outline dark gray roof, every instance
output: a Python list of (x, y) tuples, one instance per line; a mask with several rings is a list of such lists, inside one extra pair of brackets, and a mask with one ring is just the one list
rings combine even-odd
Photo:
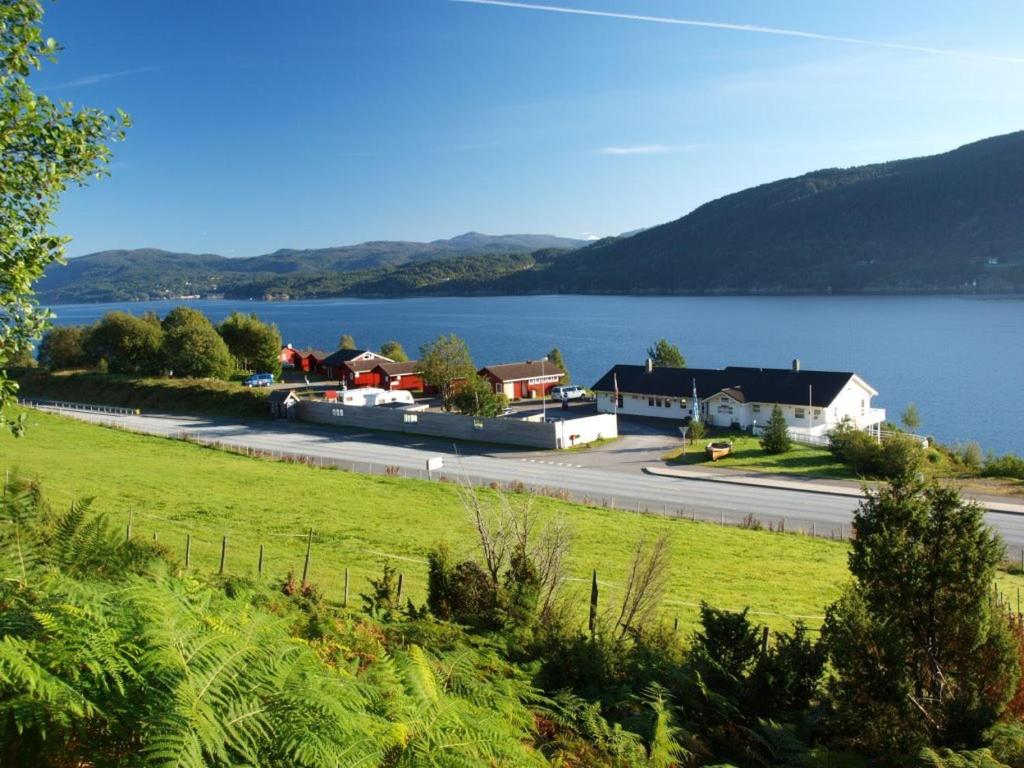
[(505, 364), (489, 365), (479, 370), (478, 375), (489, 373), (499, 380), (506, 382), (547, 376), (564, 375), (558, 367), (550, 361), (529, 361)]
[(283, 403), (291, 396), (299, 400), (293, 389), (275, 389), (269, 394), (268, 399), (270, 404), (275, 405)]
[(409, 375), (421, 373), (421, 368), (420, 361), (416, 360), (411, 361), (397, 362), (377, 362), (375, 368), (380, 368), (382, 372), (389, 376), (400, 375)]
[(619, 392), (657, 396), (691, 397), (695, 381), (699, 399), (703, 399), (724, 391), (738, 401), (805, 405), (810, 400), (814, 407), (828, 407), (853, 376), (853, 372), (840, 372), (742, 367), (727, 367), (723, 369), (674, 368), (655, 368), (649, 373), (644, 365), (616, 365), (591, 387), (594, 391), (614, 392), (617, 377)]
[(367, 350), (361, 349), (351, 350), (339, 349), (322, 360), (322, 364), (332, 367), (339, 367), (345, 363), (368, 353), (374, 355), (374, 359), (378, 361), (388, 361), (389, 359)]

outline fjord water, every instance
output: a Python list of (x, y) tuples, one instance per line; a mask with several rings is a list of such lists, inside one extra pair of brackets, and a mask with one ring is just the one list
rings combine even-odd
[(985, 450), (1024, 452), (1024, 297), (691, 297), (525, 296), (517, 297), (427, 298), (367, 300), (343, 299), (278, 302), (242, 301), (172, 301), (53, 306), (59, 324), (90, 323), (112, 309), (163, 314), (180, 303), (199, 308), (216, 322), (236, 310), (255, 313), (280, 327), (285, 343), (333, 351), (342, 332), (352, 334), (359, 345), (374, 349), (388, 339), (398, 339), (413, 357), (420, 346), (441, 334), (456, 333), (467, 340), (478, 365), (536, 358), (559, 346), (575, 382), (590, 386), (613, 363), (642, 363), (646, 346), (661, 336), (679, 344), (690, 365), (704, 367), (735, 365), (787, 367), (798, 357), (805, 369), (856, 371), (881, 393), (874, 404), (887, 408), (894, 422), (908, 402), (916, 402), (923, 422), (920, 431), (951, 443), (978, 440)]

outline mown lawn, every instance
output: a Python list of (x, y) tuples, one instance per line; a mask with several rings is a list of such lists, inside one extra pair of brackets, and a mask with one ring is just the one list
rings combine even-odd
[[(855, 473), (847, 466), (835, 458), (827, 449), (794, 443), (791, 450), (785, 453), (774, 455), (766, 453), (760, 446), (760, 438), (736, 431), (716, 430), (707, 437), (683, 448), (676, 449), (666, 454), (663, 459), (677, 465), (685, 466), (702, 465), (762, 472), (810, 475), (841, 479), (856, 479)], [(711, 440), (730, 440), (733, 444), (733, 452), (728, 456), (713, 463), (707, 456), (703, 447)]]
[[(228, 535), (227, 571), (254, 575), (260, 542), (266, 545), (266, 578), (282, 579), (291, 568), (300, 573), (308, 528), (315, 530), (310, 578), (332, 599), (341, 599), (344, 568), (351, 568), (353, 602), (389, 556), (405, 576), (406, 592), (417, 604), (425, 599), (426, 553), (436, 542), (447, 541), (458, 555), (474, 555), (473, 530), (451, 484), (354, 474), (242, 457), (181, 442), (131, 434), (32, 411), (28, 434), (17, 441), (6, 433), (0, 436), (0, 467), (41, 480), (50, 502), (61, 507), (75, 498), (95, 497), (94, 508), (107, 513), (120, 530), (133, 513), (133, 535), (150, 538), (154, 533), (174, 552), (183, 557), (186, 533), (191, 533), (193, 566), (211, 571), (218, 566), (221, 536)], [(691, 629), (699, 600), (734, 609), (750, 605), (755, 619), (776, 628), (787, 627), (793, 617), (805, 617), (814, 625), (846, 579), (846, 544), (796, 535), (753, 531), (570, 504), (546, 498), (535, 501), (543, 515), (563, 514), (576, 534), (571, 557), (572, 595), (584, 609), (592, 567), (598, 570), (604, 608), (621, 597), (620, 589), (636, 539), (669, 532), (674, 561), (665, 618), (679, 618), (681, 627)], [(1003, 575), (1008, 593), (1024, 580)]]

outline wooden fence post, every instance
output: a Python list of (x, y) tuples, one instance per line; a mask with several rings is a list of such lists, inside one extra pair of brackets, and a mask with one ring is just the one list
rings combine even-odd
[(349, 598), (349, 588), (350, 578), (349, 569), (350, 568), (346, 567), (344, 573), (344, 586), (343, 607), (347, 607)]
[(154, 532), (152, 536), (152, 540), (155, 542), (159, 541), (158, 540), (158, 533), (156, 532)]
[(307, 546), (305, 556), (301, 584), (304, 589), (307, 585), (308, 573), (311, 554), (311, 547), (313, 535), (313, 529), (310, 527), (307, 540)]
[(397, 590), (396, 595), (396, 603), (400, 603), (403, 589), (404, 579), (404, 575), (401, 571), (398, 576)]
[(191, 535), (190, 533), (186, 535), (185, 558), (185, 567), (187, 570), (190, 566), (191, 552)]
[(596, 570), (594, 568), (592, 578), (592, 584), (590, 600), (588, 627), (592, 638), (596, 631), (597, 612), (598, 604), (598, 584)]
[(225, 571), (226, 559), (226, 554), (228, 537), (225, 534), (222, 538), (222, 546), (221, 551), (219, 571), (219, 575), (223, 575)]
[(769, 629), (766, 625), (763, 629), (761, 647), (761, 651), (762, 655), (766, 655), (768, 650)]
[(133, 510), (130, 510), (126, 527), (126, 541), (129, 541), (131, 538), (132, 532)]
[(262, 542), (259, 546), (258, 565), (258, 575), (261, 579), (263, 575), (264, 565), (264, 545)]

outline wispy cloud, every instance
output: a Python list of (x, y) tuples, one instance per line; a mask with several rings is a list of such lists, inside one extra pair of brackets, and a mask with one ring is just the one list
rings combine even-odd
[(963, 50), (941, 48), (875, 40), (748, 24), (721, 22), (644, 15), (529, 3), (513, 2), (509, 0), (449, 0), (455, 2), (477, 5), (496, 6), (526, 10), (637, 21), (664, 24), (793, 37), (930, 54), (1013, 64), (1024, 64), (1024, 58), (988, 54)]
[(108, 80), (126, 76), (145, 73), (159, 70), (163, 67), (155, 66), (142, 67), (104, 73), (95, 73), (78, 79), (50, 85), (45, 87), (46, 90), (54, 90), (71, 88), (92, 85)]
[(611, 146), (604, 147), (598, 150), (596, 154), (614, 156), (647, 155), (656, 155), (671, 154), (691, 150), (694, 146), (686, 145), (645, 144), (645, 145)]

